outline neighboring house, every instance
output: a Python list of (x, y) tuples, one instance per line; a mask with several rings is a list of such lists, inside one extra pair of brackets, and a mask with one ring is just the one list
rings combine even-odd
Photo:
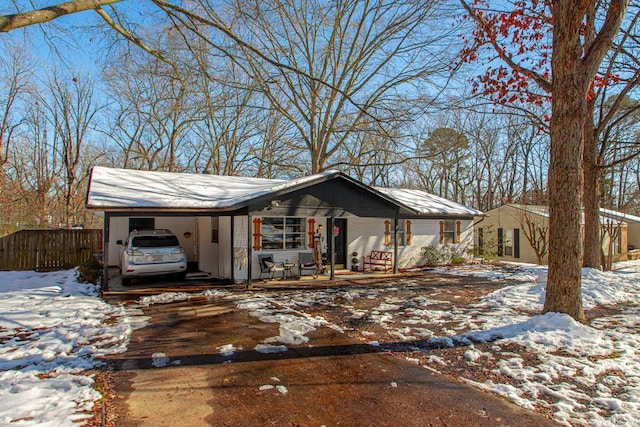
[(93, 167), (89, 181), (86, 207), (104, 214), (104, 248), (105, 268), (118, 265), (119, 247), (115, 241), (125, 239), (131, 230), (146, 228), (168, 228), (178, 236), (191, 264), (215, 277), (248, 282), (261, 276), (257, 256), (266, 253), (273, 254), (275, 261), (296, 263), (299, 252), (312, 252), (317, 241), (330, 260), (330, 273), (332, 277), (336, 269), (362, 270), (364, 257), (375, 251), (391, 252), (393, 270), (421, 265), (421, 247), (451, 244), (462, 252), (473, 243), (473, 217), (483, 214), (476, 210), (418, 190), (372, 188), (339, 172), (327, 172), (289, 181), (281, 180), (196, 174), (189, 174)]
[[(483, 250), (493, 252), (499, 260), (546, 264), (548, 260), (548, 206), (507, 204), (486, 212), (484, 217), (476, 219), (474, 226), (474, 239), (477, 251)], [(627, 260), (628, 250), (640, 247), (640, 218), (619, 212), (604, 209), (600, 209), (600, 221), (602, 229), (603, 251), (607, 257), (611, 251), (614, 261)]]
[(623, 222), (627, 224), (627, 246), (629, 250), (636, 250), (640, 249), (640, 217), (616, 211), (600, 208), (600, 215), (614, 222)]

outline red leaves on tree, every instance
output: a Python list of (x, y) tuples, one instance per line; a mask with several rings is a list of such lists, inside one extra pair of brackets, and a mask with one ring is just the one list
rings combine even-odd
[(465, 39), (465, 47), (461, 52), (461, 59), (466, 62), (478, 62), (480, 58), (499, 59), (506, 65), (486, 67), (483, 74), (478, 75), (472, 82), (474, 93), (481, 93), (498, 104), (516, 104), (527, 103), (541, 106), (551, 98), (534, 83), (532, 72), (545, 79), (550, 78), (550, 59), (552, 27), (547, 7), (543, 1), (515, 1), (506, 4), (508, 8), (502, 10), (491, 8), (488, 1), (474, 0), (471, 7), (474, 16), (468, 15), (466, 19), (473, 19), (476, 25), (470, 37)]
[[(484, 68), (483, 72), (472, 80), (472, 89), (474, 94), (482, 94), (498, 104), (529, 104), (541, 106), (551, 100), (550, 90), (552, 81), (551, 66), (553, 20), (545, 0), (527, 0), (497, 1), (492, 5), (489, 0), (472, 0), (467, 6), (468, 13), (465, 19), (475, 22), (475, 28), (469, 37), (463, 37), (465, 45), (460, 54), (462, 62), (475, 63), (485, 61), (490, 64), (498, 58), (502, 64), (498, 66), (489, 65)], [(588, 96), (595, 97), (597, 88), (614, 84), (621, 80), (617, 75), (608, 75), (595, 77)]]

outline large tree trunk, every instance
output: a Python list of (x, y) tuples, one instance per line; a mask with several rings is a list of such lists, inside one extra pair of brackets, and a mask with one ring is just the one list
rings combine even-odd
[[(601, 248), (600, 235), (599, 212), (598, 170), (596, 166), (597, 146), (598, 139), (594, 123), (594, 111), (596, 104), (596, 93), (592, 91), (587, 99), (587, 109), (584, 121), (583, 147), (584, 151), (583, 164), (584, 173), (583, 204), (584, 225), (583, 234), (583, 267), (600, 268)], [(592, 44), (596, 37), (596, 28), (594, 24), (597, 13), (596, 5), (593, 1), (587, 11), (586, 22), (584, 34), (584, 44)]]
[(549, 269), (544, 312), (562, 312), (568, 314), (578, 321), (586, 321), (582, 306), (581, 283), (581, 214), (583, 135), (583, 121), (575, 118), (585, 117), (588, 81), (582, 68), (582, 50), (579, 39), (581, 18), (580, 7), (572, 7), (569, 1), (559, 1), (552, 4), (554, 20), (552, 69), (553, 79), (552, 115), (550, 126), (551, 146), (549, 174), (549, 226), (550, 234), (549, 257)]
[[(569, 314), (576, 320), (584, 322), (585, 318), (582, 306), (581, 283), (581, 205), (580, 200), (583, 189), (582, 157), (583, 153), (584, 120), (579, 119), (587, 117), (587, 96), (589, 87), (620, 26), (628, 4), (628, 0), (611, 0), (607, 7), (606, 15), (597, 35), (587, 46), (582, 46), (580, 37), (583, 33), (586, 14), (597, 4), (592, 0), (556, 0), (550, 3), (554, 22), (552, 70), (553, 80), (552, 95), (552, 117), (550, 125), (551, 147), (551, 158), (549, 170), (549, 227), (550, 233), (549, 256), (549, 269), (544, 312), (555, 311)], [(587, 21), (587, 26), (593, 26), (593, 22)]]
[(593, 106), (588, 104), (584, 130), (584, 188), (583, 192), (584, 220), (583, 266), (601, 269), (601, 245), (600, 232), (599, 209), (598, 169), (597, 164), (597, 138), (593, 126)]

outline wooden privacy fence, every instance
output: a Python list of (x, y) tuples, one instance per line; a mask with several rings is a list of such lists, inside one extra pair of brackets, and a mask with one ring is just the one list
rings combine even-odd
[(72, 268), (77, 266), (93, 257), (102, 250), (102, 230), (98, 229), (72, 230), (62, 229), (54, 230), (22, 230), (0, 238), (0, 270), (23, 270), (52, 271)]

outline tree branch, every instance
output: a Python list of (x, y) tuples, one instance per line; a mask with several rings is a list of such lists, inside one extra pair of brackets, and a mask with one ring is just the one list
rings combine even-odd
[(0, 32), (8, 32), (12, 30), (24, 27), (47, 22), (65, 15), (98, 8), (98, 7), (115, 3), (123, 0), (74, 0), (35, 10), (9, 15), (0, 16)]
[(175, 73), (177, 79), (180, 75), (178, 68), (176, 64), (167, 58), (160, 52), (157, 50), (153, 49), (137, 37), (116, 22), (100, 7), (96, 7), (95, 10), (98, 15), (113, 29), (123, 36), (129, 41), (154, 57), (171, 66)]
[(583, 62), (585, 66), (585, 73), (588, 75), (595, 75), (605, 55), (611, 46), (620, 26), (629, 2), (628, 0), (612, 0), (609, 6), (605, 20), (599, 32), (593, 42), (588, 47)]
[(271, 58), (259, 49), (248, 43), (233, 32), (230, 27), (221, 22), (215, 22), (215, 21), (196, 14), (182, 7), (163, 0), (152, 0), (152, 2), (171, 16), (176, 17), (180, 22), (184, 21), (177, 16), (180, 14), (187, 17), (194, 22), (198, 22), (216, 29), (235, 43), (241, 48), (250, 52), (270, 64), (280, 69), (289, 71), (336, 91), (340, 93), (354, 106), (364, 114), (375, 120), (377, 119), (372, 115), (346, 93), (340, 89), (327, 82), (313, 76), (309, 73), (295, 67)]
[[(543, 77), (538, 73), (528, 68), (522, 66), (516, 63), (507, 55), (501, 55), (500, 57), (511, 69), (516, 70), (522, 74), (529, 77), (543, 90), (548, 93), (552, 93), (552, 83)], [(476, 14), (470, 6), (463, 0), (459, 0), (464, 9), (465, 9), (471, 18), (482, 28), (486, 28), (488, 24), (480, 15)], [(490, 44), (499, 55), (502, 50), (495, 39), (491, 39)]]

